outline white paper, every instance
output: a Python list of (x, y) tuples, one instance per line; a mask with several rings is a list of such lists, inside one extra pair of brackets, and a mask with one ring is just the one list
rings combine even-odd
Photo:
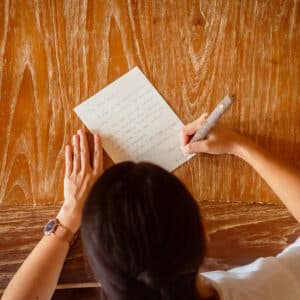
[(183, 124), (180, 120), (153, 86), (137, 66), (81, 104), (74, 109), (77, 115), (91, 132), (99, 134), (102, 138), (104, 148), (115, 163), (129, 160), (138, 162), (143, 161), (147, 161), (159, 165), (169, 171), (173, 170), (191, 158), (194, 155), (184, 156), (180, 150), (179, 132)]

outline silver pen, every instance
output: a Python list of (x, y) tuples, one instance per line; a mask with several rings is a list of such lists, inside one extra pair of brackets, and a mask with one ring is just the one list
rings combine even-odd
[(205, 139), (216, 124), (220, 117), (229, 109), (231, 105), (234, 101), (234, 99), (229, 97), (230, 96), (225, 96), (216, 107), (213, 111), (207, 118), (189, 142), (190, 143), (201, 140)]

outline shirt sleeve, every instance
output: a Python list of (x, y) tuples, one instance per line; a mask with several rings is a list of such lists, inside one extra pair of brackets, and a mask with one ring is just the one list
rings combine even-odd
[(289, 272), (293, 274), (293, 275), (298, 281), (300, 285), (300, 236), (294, 243), (290, 245), (286, 248), (278, 255), (277, 254), (277, 258), (284, 267), (289, 270)]
[(260, 258), (250, 264), (232, 269), (227, 271), (215, 271), (202, 273), (201, 275), (205, 277), (217, 291), (221, 300), (263, 300), (268, 299), (277, 300), (281, 299), (289, 300), (300, 299), (300, 237), (298, 240), (289, 246), (278, 255), (275, 257)]

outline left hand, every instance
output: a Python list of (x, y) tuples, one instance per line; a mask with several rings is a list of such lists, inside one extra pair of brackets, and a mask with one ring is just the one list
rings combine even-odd
[(90, 158), (90, 153), (89, 146), (86, 134), (84, 130), (78, 130), (77, 134), (73, 135), (72, 146), (66, 145), (65, 154), (66, 167), (64, 181), (64, 202), (57, 216), (57, 217), (63, 225), (67, 227), (74, 232), (75, 232), (79, 229), (81, 222), (83, 207), (90, 189), (99, 176), (103, 173), (103, 150), (101, 140), (98, 135), (94, 135), (94, 147), (92, 161)]

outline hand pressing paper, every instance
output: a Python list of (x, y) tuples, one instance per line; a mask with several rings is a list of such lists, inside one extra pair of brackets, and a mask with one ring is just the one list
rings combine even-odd
[(99, 134), (102, 138), (104, 149), (110, 156), (115, 163), (131, 160), (136, 162), (145, 161), (151, 162), (159, 165), (169, 171), (173, 170), (191, 158), (193, 155), (185, 156), (181, 153), (179, 138), (179, 130), (184, 125), (137, 66), (127, 73), (81, 104), (74, 109), (77, 115), (91, 132)]

